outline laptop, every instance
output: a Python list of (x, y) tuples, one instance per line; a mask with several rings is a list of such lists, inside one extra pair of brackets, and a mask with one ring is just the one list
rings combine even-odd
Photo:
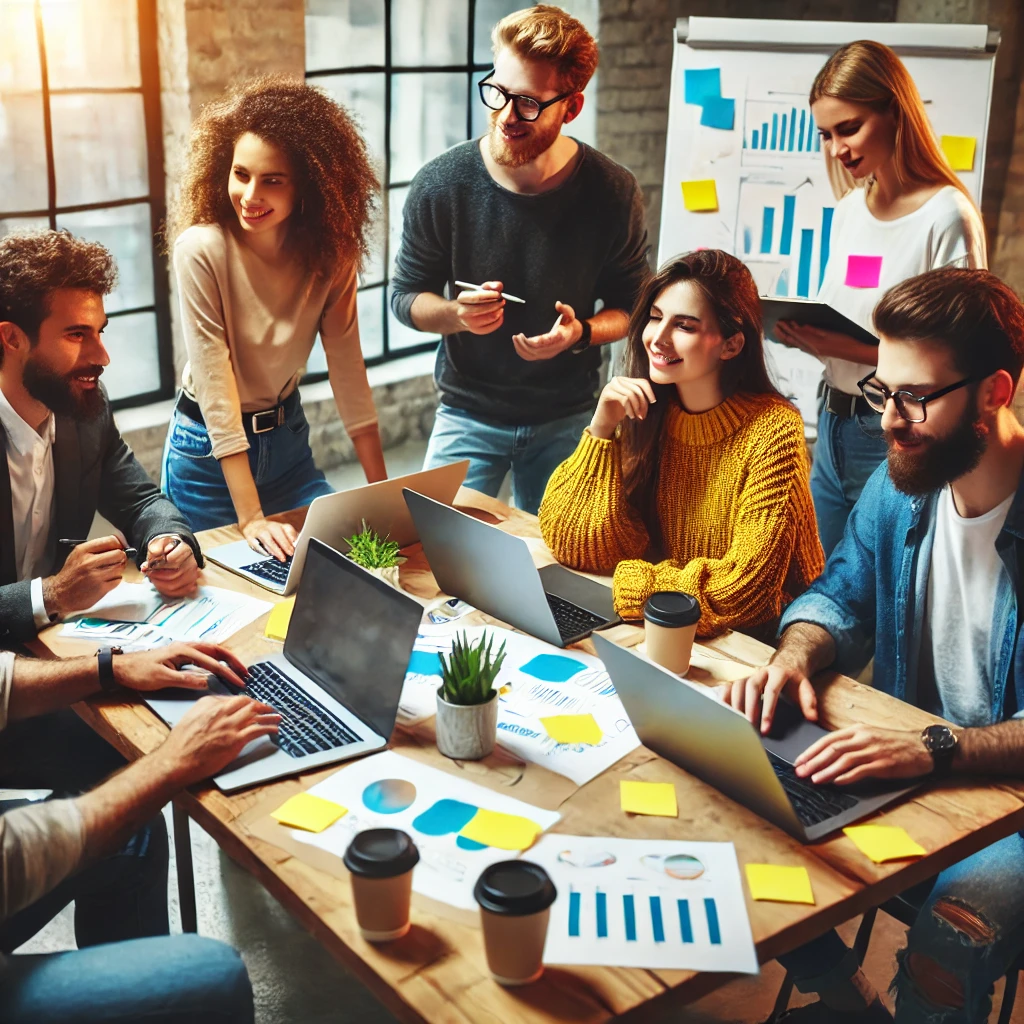
[[(283, 716), (277, 737), (254, 740), (214, 781), (226, 792), (366, 754), (385, 747), (393, 731), (404, 681), (423, 611), (421, 604), (369, 573), (318, 539), (311, 539), (283, 653), (249, 667), (251, 678), (244, 693), (271, 705)], [(209, 693), (236, 693), (216, 678), (208, 691), (160, 690), (145, 695), (146, 703), (171, 727), (182, 718), (194, 701)]]
[(380, 535), (396, 542), (403, 547), (419, 539), (401, 493), (404, 487), (411, 487), (450, 506), (470, 466), (468, 459), (455, 463), (315, 498), (310, 505), (292, 556), (284, 562), (257, 553), (243, 540), (214, 548), (204, 553), (208, 559), (277, 594), (290, 595), (297, 587), (302, 573), (309, 539), (315, 537), (338, 549), (347, 550), (346, 538), (361, 530), (363, 520)]
[(614, 611), (611, 588), (581, 576), (555, 563), (537, 570), (525, 541), (429, 497), (407, 488), (403, 491), (431, 570), (441, 590), (525, 632), (559, 647), (569, 645), (597, 630), (621, 621)]
[(762, 736), (741, 713), (719, 701), (704, 688), (676, 676), (634, 652), (596, 636), (592, 639), (635, 729), (645, 745), (752, 810), (804, 843), (817, 840), (904, 796), (921, 783), (873, 781), (849, 786), (819, 785), (797, 777), (792, 764), (801, 752), (829, 731), (804, 719), (798, 708), (788, 701), (780, 701), (770, 736)]

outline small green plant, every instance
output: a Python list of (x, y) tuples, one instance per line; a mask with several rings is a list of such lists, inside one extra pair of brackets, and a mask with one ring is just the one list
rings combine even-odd
[(350, 549), (347, 556), (365, 569), (376, 569), (389, 568), (398, 564), (399, 544), (386, 538), (382, 538), (362, 520), (362, 531), (347, 539)]
[(493, 635), (483, 634), (475, 644), (470, 644), (464, 632), (461, 638), (456, 635), (450, 655), (447, 660), (443, 654), (439, 655), (442, 671), (442, 696), (449, 703), (459, 705), (477, 705), (487, 703), (491, 698), (494, 681), (505, 658), (505, 644), (504, 640), (492, 661)]

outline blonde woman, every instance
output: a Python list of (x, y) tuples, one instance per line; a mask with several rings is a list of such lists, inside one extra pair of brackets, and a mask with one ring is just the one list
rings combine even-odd
[(332, 490), (313, 459), (297, 385), (318, 333), (322, 340), (337, 408), (369, 482), (386, 477), (374, 404), (361, 351), (357, 317), (357, 270), (367, 248), (367, 231), (379, 186), (360, 134), (343, 108), (301, 80), (271, 76), (249, 82), (222, 101), (205, 106), (194, 126), (181, 200), (173, 224), (173, 258), (188, 358), (165, 449), (161, 485), (197, 531), (237, 521), (250, 545), (283, 561), (294, 552), (295, 530), (266, 516), (306, 504)]
[[(871, 332), (873, 307), (888, 289), (906, 279), (943, 266), (982, 268), (987, 266), (984, 230), (977, 208), (938, 146), (914, 81), (894, 51), (875, 41), (856, 41), (837, 50), (818, 73), (810, 93), (811, 111), (822, 139), (826, 165), (838, 202), (833, 220), (829, 261), (818, 297)], [(777, 340), (813, 354), (826, 364), (811, 485), (823, 548), (827, 556), (842, 537), (848, 517), (869, 476), (886, 456), (879, 415), (871, 410), (860, 395), (858, 382), (874, 370), (877, 348), (842, 334), (793, 323), (780, 323)], [(877, 285), (858, 288), (845, 284), (850, 255), (882, 257)]]

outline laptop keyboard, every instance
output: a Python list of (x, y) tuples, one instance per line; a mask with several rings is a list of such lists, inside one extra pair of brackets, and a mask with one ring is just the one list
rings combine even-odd
[(279, 562), (276, 558), (271, 558), (242, 567), (241, 571), (253, 574), (283, 587), (286, 584), (293, 556), (289, 556), (285, 562)]
[(297, 757), (341, 747), (361, 739), (338, 718), (270, 663), (259, 663), (249, 667), (250, 679), (243, 693), (272, 706), (282, 716), (277, 737), (277, 745), (290, 756)]
[(547, 601), (552, 612), (561, 637), (564, 640), (585, 634), (606, 623), (607, 619), (589, 612), (584, 609), (550, 593), (546, 593)]
[(792, 805), (797, 816), (804, 826), (812, 826), (825, 821), (855, 806), (858, 802), (855, 797), (832, 785), (815, 785), (796, 776), (794, 767), (770, 751), (766, 750), (773, 769)]

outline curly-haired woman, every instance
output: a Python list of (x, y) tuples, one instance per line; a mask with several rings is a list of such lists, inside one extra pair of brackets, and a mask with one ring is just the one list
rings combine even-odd
[(267, 520), (266, 515), (301, 506), (331, 491), (309, 448), (309, 429), (296, 388), (318, 332), (322, 340), (335, 402), (368, 481), (386, 477), (374, 405), (361, 352), (357, 318), (357, 269), (367, 249), (367, 231), (379, 187), (364, 142), (344, 109), (303, 81), (267, 75), (204, 108), (194, 125), (180, 201), (172, 222), (173, 256), (188, 360), (163, 454), (162, 487), (198, 530), (237, 521), (250, 545), (283, 560), (293, 553), (296, 533), (290, 526)]

